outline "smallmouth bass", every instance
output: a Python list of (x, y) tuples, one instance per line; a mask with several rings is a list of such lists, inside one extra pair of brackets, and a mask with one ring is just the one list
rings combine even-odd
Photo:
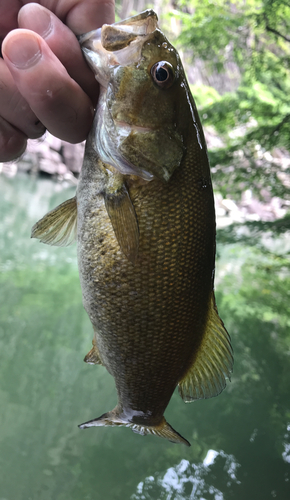
[(189, 445), (187, 441), (165, 421), (164, 412), (177, 385), (184, 402), (216, 396), (223, 390), (232, 370), (233, 358), (230, 338), (218, 314), (214, 298), (215, 220), (213, 195), (206, 146), (202, 129), (178, 53), (159, 29), (155, 12), (149, 9), (136, 16), (80, 36), (82, 50), (100, 85), (100, 96), (92, 128), (87, 140), (84, 160), (76, 196), (50, 212), (33, 227), (31, 236), (51, 245), (68, 245), (77, 237), (79, 271), (84, 305), (94, 328), (93, 346), (85, 358), (86, 363), (103, 365), (114, 378), (118, 395), (118, 403), (115, 409), (79, 426), (83, 428), (95, 426), (123, 425), (140, 434), (152, 434)]

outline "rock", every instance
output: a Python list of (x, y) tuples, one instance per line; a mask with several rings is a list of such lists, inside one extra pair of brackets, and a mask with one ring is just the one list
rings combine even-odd
[(13, 162), (7, 163), (2, 162), (4, 163), (0, 163), (0, 174), (3, 174), (7, 176), (8, 177), (13, 177), (17, 174), (18, 168), (18, 167), (17, 163)]
[(66, 165), (70, 171), (74, 173), (79, 174), (81, 169), (84, 154), (85, 142), (77, 144), (72, 144), (62, 141), (62, 154), (63, 160)]
[(71, 144), (52, 136), (48, 131), (43, 138), (36, 140), (28, 140), (27, 148), (24, 154), (17, 163), (19, 170), (35, 174), (40, 173), (44, 173), (47, 175), (55, 176), (58, 180), (64, 180), (75, 185), (77, 181), (73, 173), (78, 174), (80, 173), (84, 151), (84, 143), (78, 144)]

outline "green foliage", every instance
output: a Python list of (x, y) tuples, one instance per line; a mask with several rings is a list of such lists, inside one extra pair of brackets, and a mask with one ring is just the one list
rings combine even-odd
[[(278, 147), (290, 151), (290, 104), (289, 100), (290, 84), (290, 4), (282, 0), (235, 0), (229, 4), (226, 0), (217, 0), (200, 2), (196, 0), (185, 1), (180, 0), (176, 2), (176, 10), (172, 15), (177, 16), (181, 19), (182, 30), (178, 41), (190, 49), (193, 59), (202, 59), (205, 63), (207, 71), (224, 72), (230, 63), (238, 66), (240, 74), (240, 83), (236, 91), (222, 95), (212, 95), (212, 102), (208, 97), (210, 93), (207, 86), (204, 93), (199, 87), (197, 91), (197, 101), (205, 125), (213, 125), (224, 141), (224, 147), (210, 151), (210, 160), (215, 173), (214, 180), (223, 193), (238, 194), (244, 189), (249, 187), (258, 193), (262, 187), (269, 187), (274, 195), (287, 197), (288, 188), (281, 181), (278, 174), (281, 168), (266, 152)], [(284, 169), (285, 174), (290, 174), (289, 169)]]
[(214, 103), (217, 103), (220, 99), (221, 98), (218, 92), (212, 87), (205, 85), (200, 84), (196, 84), (194, 85), (190, 85), (190, 88), (195, 100), (197, 106), (199, 107), (203, 106), (203, 107), (207, 106), (211, 107)]

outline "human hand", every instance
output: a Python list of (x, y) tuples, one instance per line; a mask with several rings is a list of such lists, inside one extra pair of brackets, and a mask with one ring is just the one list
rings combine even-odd
[(16, 158), (24, 152), (28, 138), (39, 138), (47, 129), (58, 138), (74, 143), (85, 140), (90, 129), (94, 110), (98, 96), (98, 84), (84, 60), (77, 40), (75, 36), (97, 28), (104, 24), (114, 22), (114, 0), (59, 0), (55, 2), (48, 0), (41, 0), (37, 3), (29, 2), (22, 6), (23, 0), (0, 0), (0, 40), (3, 59), (0, 58), (0, 161), (9, 161)]

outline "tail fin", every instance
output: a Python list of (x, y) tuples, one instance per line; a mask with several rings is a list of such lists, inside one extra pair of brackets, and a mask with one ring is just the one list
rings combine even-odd
[(152, 434), (167, 439), (171, 442), (176, 443), (182, 443), (188, 446), (191, 444), (169, 425), (163, 416), (161, 423), (155, 426), (146, 426), (125, 421), (120, 418), (115, 410), (104, 414), (98, 418), (91, 420), (80, 425), (79, 426), (80, 429), (83, 429), (96, 426), (125, 426), (131, 428), (133, 432), (143, 435)]

